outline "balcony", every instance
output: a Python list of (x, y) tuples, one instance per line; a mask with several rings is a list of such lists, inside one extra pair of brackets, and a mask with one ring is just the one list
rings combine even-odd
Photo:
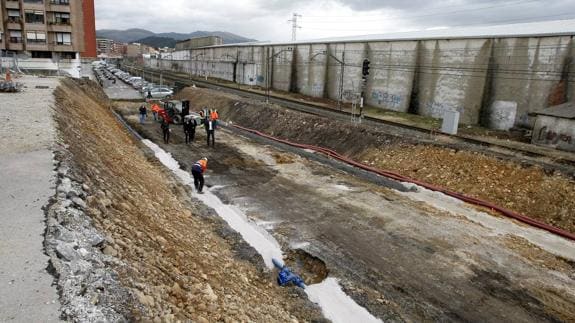
[(36, 10), (40, 11), (41, 10), (45, 10), (45, 6), (43, 2), (24, 2), (23, 4), (23, 8), (26, 9), (32, 10)]
[(69, 13), (71, 12), (69, 4), (65, 5), (50, 2), (50, 3), (47, 10), (50, 11), (61, 12), (65, 13)]
[(8, 23), (6, 27), (6, 29), (11, 30), (21, 30), (22, 28), (21, 24), (19, 23)]
[(76, 51), (73, 47), (71, 42), (51, 42), (49, 46), (49, 50), (53, 51), (62, 52), (74, 52)]
[(19, 51), (23, 50), (23, 39), (21, 38), (9, 37), (11, 38), (7, 39), (8, 43), (7, 45), (7, 49), (12, 50)]
[(9, 0), (5, 2), (5, 5), (6, 9), (20, 9), (19, 1)]
[(32, 42), (28, 41), (26, 45), (26, 50), (31, 51), (48, 51), (49, 49), (48, 44), (45, 42)]
[(72, 26), (69, 24), (60, 24), (52, 22), (49, 22), (48, 25), (48, 31), (55, 32), (67, 32), (71, 33), (72, 31)]

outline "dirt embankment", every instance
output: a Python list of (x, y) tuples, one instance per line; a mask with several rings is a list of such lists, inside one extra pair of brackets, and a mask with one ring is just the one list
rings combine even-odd
[(288, 322), (321, 319), (321, 314), (295, 289), (284, 289), (277, 287), (269, 275), (265, 274), (254, 264), (237, 258), (233, 245), (242, 244), (235, 236), (229, 235), (226, 241), (218, 232), (226, 231), (221, 222), (211, 219), (208, 211), (189, 198), (189, 192), (173, 181), (161, 164), (138, 148), (138, 144), (118, 123), (109, 110), (100, 92), (90, 83), (77, 83), (66, 79), (57, 90), (57, 121), (62, 136), (67, 145), (82, 181), (92, 188), (88, 198), (87, 213), (92, 217), (95, 226), (108, 237), (103, 252), (121, 260), (115, 269), (119, 274), (122, 283), (133, 291), (140, 304), (131, 304), (135, 320), (166, 322), (177, 320), (202, 322), (227, 321)]
[(364, 125), (356, 125), (291, 111), (275, 106), (269, 107), (257, 102), (231, 95), (204, 89), (187, 88), (179, 94), (180, 98), (190, 99), (195, 110), (205, 106), (218, 109), (223, 119), (279, 137), (302, 143), (313, 144), (331, 148), (362, 162), (443, 187), (494, 203), (575, 233), (575, 180), (556, 173), (551, 174), (538, 167), (523, 167), (519, 161), (505, 161), (480, 153), (469, 151), (462, 146), (460, 150), (444, 147), (421, 144), (410, 138), (402, 138), (386, 132), (384, 125), (378, 128)]

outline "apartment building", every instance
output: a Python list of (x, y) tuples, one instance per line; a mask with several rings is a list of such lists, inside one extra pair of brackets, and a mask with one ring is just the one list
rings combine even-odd
[(119, 58), (123, 57), (126, 53), (127, 49), (127, 44), (115, 41), (111, 39), (97, 38), (96, 42), (97, 44), (97, 52), (99, 56), (104, 57), (115, 58)]
[(57, 59), (78, 59), (81, 52), (84, 57), (96, 57), (95, 21), (94, 16), (94, 0), (0, 0), (0, 50), (18, 55), (23, 54), (28, 57), (34, 58)]

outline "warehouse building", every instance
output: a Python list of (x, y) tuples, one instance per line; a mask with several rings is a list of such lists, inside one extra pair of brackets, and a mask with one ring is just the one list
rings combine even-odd
[(459, 111), (462, 124), (501, 124), (490, 119), (501, 117), (489, 111), (500, 111), (500, 107), (513, 107), (517, 110), (506, 114), (513, 117), (512, 124), (533, 128), (534, 120), (529, 113), (551, 106), (575, 100), (575, 85), (573, 71), (575, 20), (562, 20), (508, 25), (459, 28), (437, 30), (280, 43), (252, 43), (211, 46), (195, 49), (181, 50), (165, 55), (160, 59), (150, 59), (146, 62), (151, 67), (176, 70), (198, 75), (223, 79), (243, 84), (255, 85), (317, 97), (350, 102), (362, 96), (367, 105), (395, 111), (413, 113), (442, 119), (446, 112)]

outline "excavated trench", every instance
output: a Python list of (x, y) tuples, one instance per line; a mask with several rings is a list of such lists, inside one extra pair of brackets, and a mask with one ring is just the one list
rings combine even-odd
[(512, 154), (501, 154), (488, 151), (484, 148), (456, 142), (440, 143), (420, 134), (412, 136), (406, 133), (390, 133), (384, 125), (378, 127), (354, 124), (289, 110), (273, 105), (266, 105), (236, 96), (204, 89), (186, 88), (176, 97), (191, 100), (193, 109), (199, 110), (203, 107), (217, 108), (223, 120), (279, 138), (302, 144), (309, 144), (332, 149), (349, 158), (380, 169), (387, 170), (492, 203), (575, 234), (575, 182), (571, 175), (561, 173), (558, 169), (540, 166)]
[[(286, 263), (311, 283), (323, 281), (322, 285), (331, 283), (334, 276), (341, 279), (342, 289), (375, 316), (386, 321), (441, 320), (502, 320), (512, 310), (514, 320), (552, 321), (558, 317), (567, 317), (575, 312), (574, 298), (568, 294), (560, 300), (564, 305), (558, 307), (547, 299), (551, 292), (554, 296), (562, 286), (571, 286), (572, 280), (558, 282), (542, 263), (550, 261), (556, 270), (568, 272), (573, 270), (567, 261), (544, 252), (540, 254), (527, 242), (524, 255), (517, 252), (520, 240), (509, 242), (499, 228), (493, 233), (491, 229), (438, 210), (418, 202), (414, 204), (382, 186), (368, 184), (348, 175), (337, 168), (321, 166), (268, 143), (248, 140), (237, 133), (220, 130), (216, 135), (216, 148), (206, 148), (202, 129), (198, 129), (196, 143), (185, 146), (180, 127), (173, 127), (171, 144), (162, 144), (158, 125), (150, 121), (142, 125), (138, 124), (135, 107), (122, 102), (116, 109), (139, 134), (156, 143), (176, 160), (183, 170), (188, 170), (195, 161), (204, 156), (209, 157), (208, 190), (225, 204), (241, 209), (249, 219), (268, 230), (281, 245)], [(326, 127), (306, 115), (290, 115), (287, 122), (282, 110), (269, 112), (278, 122), (275, 129), (264, 110), (258, 117), (248, 102), (242, 106), (241, 98), (227, 99), (212, 92), (198, 94), (193, 102), (195, 108), (201, 107), (202, 102), (218, 108), (224, 119), (236, 124), (253, 121), (276, 136), (288, 135), (301, 136), (307, 130), (288, 129), (284, 131), (283, 127), (320, 126), (330, 133), (330, 129), (361, 128), (335, 122)], [(337, 140), (312, 133), (313, 139), (324, 140), (323, 145), (343, 143), (348, 154), (361, 154), (361, 147), (343, 137)], [(386, 133), (380, 141), (398, 145), (410, 141)], [(465, 296), (452, 303), (454, 289)], [(524, 305), (521, 299), (537, 299)], [(372, 128), (357, 133), (376, 133)], [(552, 284), (542, 290), (541, 284)], [(513, 224), (501, 223), (505, 227)]]

